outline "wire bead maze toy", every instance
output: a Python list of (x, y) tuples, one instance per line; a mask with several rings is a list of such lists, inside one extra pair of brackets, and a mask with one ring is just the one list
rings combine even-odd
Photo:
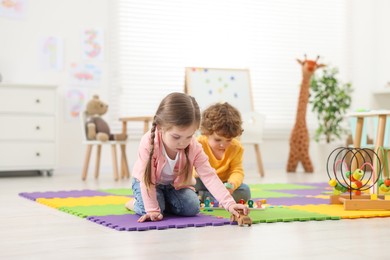
[[(330, 204), (343, 204), (345, 210), (390, 210), (390, 195), (386, 195), (390, 190), (390, 183), (387, 158), (387, 151), (381, 147), (377, 151), (367, 148), (353, 148), (339, 147), (332, 151), (327, 160), (327, 172), (329, 179), (329, 184), (333, 189), (333, 194), (330, 198)], [(381, 153), (384, 163), (385, 169), (383, 169), (380, 157), (377, 153)], [(375, 163), (377, 167), (374, 167)]]

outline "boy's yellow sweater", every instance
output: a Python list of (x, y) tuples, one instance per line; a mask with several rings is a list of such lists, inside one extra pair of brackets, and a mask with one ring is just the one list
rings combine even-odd
[(208, 137), (204, 135), (200, 135), (198, 139), (202, 146), (204, 151), (209, 158), (209, 161), (211, 165), (216, 171), (217, 174), (223, 183), (228, 182), (234, 185), (234, 189), (237, 189), (243, 182), (244, 176), (244, 172), (242, 164), (244, 148), (241, 144), (237, 139), (233, 139), (229, 147), (225, 151), (223, 158), (220, 160), (216, 159), (213, 153), (211, 148), (208, 143)]

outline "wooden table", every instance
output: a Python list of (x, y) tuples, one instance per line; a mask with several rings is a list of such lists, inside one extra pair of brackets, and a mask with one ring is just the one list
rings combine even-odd
[[(123, 134), (127, 134), (127, 122), (144, 122), (144, 133), (146, 133), (149, 129), (150, 122), (153, 120), (153, 116), (137, 116), (133, 117), (122, 117), (118, 119), (122, 122), (122, 132)], [(128, 168), (128, 164), (126, 154), (126, 146), (124, 143), (121, 147), (122, 154), (121, 159), (121, 174), (122, 178), (129, 178), (130, 176), (130, 172)]]
[[(374, 111), (360, 112), (354, 112), (347, 115), (349, 117), (357, 117), (357, 122), (355, 132), (355, 136), (353, 142), (353, 146), (356, 148), (360, 148), (364, 122), (365, 118), (370, 117), (378, 117), (377, 130), (375, 144), (375, 151), (376, 153), (381, 146), (382, 148), (384, 144), (384, 140), (387, 116), (390, 116), (390, 110), (372, 110)], [(377, 174), (377, 166), (376, 159), (374, 156), (374, 174)], [(351, 167), (351, 171), (356, 170), (356, 164), (354, 163)], [(378, 156), (383, 163), (382, 153), (378, 152)], [(376, 192), (376, 187), (374, 187), (373, 192)], [(376, 179), (376, 175), (374, 175), (373, 178)], [(352, 161), (356, 162), (356, 160)]]

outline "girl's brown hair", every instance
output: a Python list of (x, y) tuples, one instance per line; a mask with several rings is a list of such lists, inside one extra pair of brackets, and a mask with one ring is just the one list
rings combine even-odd
[(225, 102), (226, 103), (219, 103), (212, 105), (205, 110), (202, 115), (201, 134), (206, 135), (211, 135), (215, 133), (226, 138), (234, 138), (240, 136), (243, 132), (241, 115), (239, 111), (229, 103)]
[[(198, 130), (201, 116), (199, 107), (194, 97), (183, 93), (174, 92), (166, 96), (161, 102), (155, 114), (151, 130), (150, 152), (144, 175), (144, 184), (149, 188), (152, 183), (152, 158), (154, 151), (154, 143), (156, 127), (159, 126), (167, 130), (171, 129), (173, 127), (187, 127), (195, 125)], [(189, 147), (186, 147), (185, 151), (186, 159), (186, 163), (184, 169), (178, 173), (181, 174), (188, 174), (185, 178), (185, 183), (189, 183), (189, 181), (192, 177), (192, 170), (189, 166), (188, 151)]]

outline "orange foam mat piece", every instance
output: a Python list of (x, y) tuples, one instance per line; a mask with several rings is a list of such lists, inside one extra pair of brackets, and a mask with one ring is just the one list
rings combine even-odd
[(345, 210), (343, 205), (329, 205), (323, 204), (321, 205), (299, 205), (289, 206), (289, 208), (311, 212), (341, 217), (343, 219), (363, 218), (384, 217), (390, 217), (390, 211), (378, 210)]
[(40, 198), (36, 200), (37, 202), (54, 208), (67, 207), (80, 206), (103, 205), (107, 205), (124, 204), (129, 201), (130, 198), (125, 196), (93, 196), (93, 197), (61, 198), (51, 198), (53, 199)]

